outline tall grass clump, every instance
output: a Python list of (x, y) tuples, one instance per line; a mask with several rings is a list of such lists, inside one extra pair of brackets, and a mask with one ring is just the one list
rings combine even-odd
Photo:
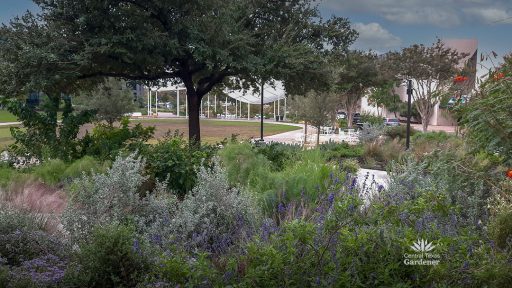
[[(276, 170), (272, 161), (260, 153), (249, 144), (243, 143), (241, 144), (231, 144), (219, 152), (220, 157), (226, 169), (230, 183), (233, 185), (241, 185), (258, 197), (263, 204), (267, 212), (278, 208), (280, 202), (286, 202), (299, 199), (301, 195), (313, 200), (326, 192), (327, 183), (340, 173), (339, 168), (327, 161), (325, 152), (319, 149), (304, 151), (295, 151), (292, 157), (285, 161), (282, 170)], [(344, 153), (344, 146), (340, 146), (341, 150), (335, 153)]]

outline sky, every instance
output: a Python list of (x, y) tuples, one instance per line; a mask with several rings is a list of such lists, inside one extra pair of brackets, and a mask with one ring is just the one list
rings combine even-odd
[[(352, 25), (359, 33), (359, 37), (352, 49), (371, 50), (381, 53), (391, 50), (397, 50), (415, 43), (429, 45), (435, 42), (437, 37), (444, 39), (477, 39), (479, 43), (479, 53), (489, 54), (493, 51), (502, 56), (512, 52), (512, 0), (324, 0), (319, 2), (320, 11), (325, 18), (335, 15), (348, 18)], [(0, 0), (0, 22), (7, 22), (14, 16), (23, 14), (27, 10), (37, 11), (37, 6), (30, 0)], [(484, 65), (492, 66), (488, 60)]]
[[(319, 5), (324, 18), (333, 15), (348, 18), (354, 27), (359, 33), (359, 38), (353, 48), (364, 50), (371, 49), (380, 53), (391, 50), (395, 50), (415, 44), (422, 44), (429, 45), (435, 42), (437, 37), (441, 39), (477, 39), (479, 52), (487, 55), (494, 51), (501, 57), (512, 52), (512, 0), (325, 0)], [(488, 67), (494, 64), (490, 61), (484, 61), (483, 65)]]

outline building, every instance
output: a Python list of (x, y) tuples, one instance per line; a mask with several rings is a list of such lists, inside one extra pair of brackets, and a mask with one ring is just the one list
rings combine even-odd
[[(459, 68), (464, 70), (465, 79), (464, 84), (458, 92), (459, 96), (455, 94), (453, 98), (460, 97), (465, 98), (474, 90), (476, 83), (476, 75), (478, 51), (478, 41), (475, 39), (447, 39), (442, 41), (446, 47), (453, 49), (461, 53), (468, 54), (465, 58), (460, 61)], [(435, 107), (429, 125), (450, 126), (456, 126), (457, 124), (456, 120), (452, 118), (446, 107), (442, 107), (441, 103), (438, 103)], [(387, 111), (385, 107), (378, 109), (370, 104), (367, 97), (362, 97), (360, 105), (361, 113), (368, 113), (376, 115), (382, 115), (382, 117), (395, 118), (394, 113)], [(395, 89), (395, 93), (399, 95), (401, 100), (405, 102), (407, 101), (406, 85), (405, 83)], [(454, 75), (455, 78), (458, 75)]]

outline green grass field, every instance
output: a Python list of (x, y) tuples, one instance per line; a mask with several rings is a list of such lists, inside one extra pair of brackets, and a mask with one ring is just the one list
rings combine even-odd
[(0, 149), (1, 149), (8, 145), (13, 143), (14, 142), (12, 136), (11, 138), (10, 128), (11, 126), (0, 126)]
[[(207, 143), (215, 143), (221, 141), (225, 138), (229, 138), (234, 134), (238, 134), (240, 139), (259, 138), (260, 123), (256, 121), (246, 122), (248, 121), (235, 121), (211, 120), (201, 119), (201, 132), (202, 140)], [(188, 132), (188, 120), (184, 119), (145, 119), (143, 120), (133, 120), (132, 123), (140, 123), (144, 126), (156, 126), (155, 138), (160, 139), (169, 131), (173, 131), (178, 130), (186, 136)], [(302, 128), (284, 124), (264, 123), (264, 135), (267, 136), (297, 130)], [(14, 143), (10, 133), (10, 126), (0, 126), (0, 149), (8, 145)], [(83, 135), (85, 129), (92, 130), (92, 124), (88, 124), (82, 129), (81, 134)], [(7, 123), (12, 121), (3, 121)], [(149, 142), (157, 142), (155, 140)]]
[(9, 112), (5, 110), (0, 110), (0, 123), (11, 122), (16, 122), (18, 121), (16, 117), (12, 114)]

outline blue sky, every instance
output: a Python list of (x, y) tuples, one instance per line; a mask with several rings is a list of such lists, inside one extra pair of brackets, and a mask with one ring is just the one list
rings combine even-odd
[[(437, 38), (476, 38), (479, 42), (479, 51), (485, 53), (496, 52), (501, 56), (512, 52), (512, 0), (324, 0), (319, 2), (322, 14), (326, 17), (333, 15), (347, 17), (360, 34), (360, 38), (353, 47), (366, 50), (370, 49), (380, 52), (399, 49), (414, 43), (432, 44)], [(27, 10), (38, 10), (31, 0), (0, 0), (0, 22), (6, 22), (11, 18), (22, 13)]]
[[(432, 44), (436, 38), (475, 39), (479, 40), (479, 53), (485, 53), (496, 52), (501, 56), (512, 52), (512, 0), (324, 0), (320, 5), (322, 13), (325, 17), (332, 15), (347, 17), (360, 34), (360, 38), (354, 46), (359, 49), (372, 49), (379, 52), (399, 49), (415, 43)], [(493, 64), (488, 62), (483, 64), (488, 66)]]

